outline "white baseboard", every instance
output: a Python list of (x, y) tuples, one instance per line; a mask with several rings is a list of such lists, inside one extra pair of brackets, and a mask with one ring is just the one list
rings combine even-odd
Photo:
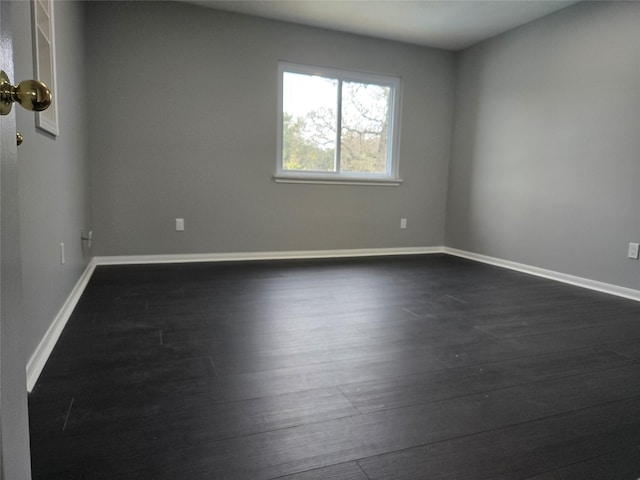
[(133, 264), (166, 263), (211, 262), (260, 260), (304, 259), (379, 256), (408, 255), (442, 253), (445, 247), (405, 247), (403, 248), (342, 249), (336, 250), (319, 250), (260, 252), (245, 252), (202, 254), (145, 255), (93, 257), (97, 265), (114, 265)]
[(475, 253), (447, 247), (443, 247), (443, 252), (452, 255), (500, 267), (525, 273), (557, 281), (568, 284), (613, 295), (637, 301), (640, 301), (640, 290), (636, 290), (628, 288), (554, 271), (506, 260)]
[(96, 266), (95, 260), (91, 260), (88, 264), (83, 273), (77, 282), (60, 310), (52, 322), (50, 326), (34, 352), (31, 356), (26, 366), (27, 388), (28, 392), (32, 391), (48, 359), (64, 328), (88, 283)]

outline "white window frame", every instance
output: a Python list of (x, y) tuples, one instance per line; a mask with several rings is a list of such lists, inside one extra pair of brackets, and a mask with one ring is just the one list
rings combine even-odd
[[(402, 181), (399, 176), (399, 133), (401, 94), (401, 79), (394, 76), (357, 72), (325, 67), (320, 67), (283, 62), (278, 62), (278, 111), (277, 120), (278, 126), (276, 172), (273, 178), (276, 182), (283, 183), (353, 184), (364, 185), (400, 185)], [(299, 74), (324, 76), (341, 81), (353, 81), (390, 87), (390, 109), (389, 144), (386, 173), (330, 172), (300, 171), (285, 170), (283, 164), (283, 80), (285, 72)]]

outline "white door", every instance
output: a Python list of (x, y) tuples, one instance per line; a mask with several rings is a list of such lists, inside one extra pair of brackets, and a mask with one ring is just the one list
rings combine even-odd
[[(0, 466), (0, 480), (27, 480), (31, 478), (26, 381), (25, 356), (20, 344), (22, 279), (21, 272), (19, 226), (16, 129), (15, 106), (9, 115), (0, 115)], [(12, 41), (9, 2), (2, 0), (0, 4), (0, 68), (5, 71), (12, 82), (17, 81), (14, 77)]]

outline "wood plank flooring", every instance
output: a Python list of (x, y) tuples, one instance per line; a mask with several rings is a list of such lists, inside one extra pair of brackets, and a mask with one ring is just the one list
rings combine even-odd
[(423, 479), (634, 480), (640, 477), (640, 303), (445, 255), (347, 259), (178, 264), (98, 267), (29, 399), (33, 479), (393, 480)]

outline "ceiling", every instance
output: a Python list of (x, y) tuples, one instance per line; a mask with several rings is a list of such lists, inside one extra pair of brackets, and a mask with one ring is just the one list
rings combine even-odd
[(459, 50), (576, 3), (579, 0), (182, 0), (202, 6), (301, 24), (450, 50)]

